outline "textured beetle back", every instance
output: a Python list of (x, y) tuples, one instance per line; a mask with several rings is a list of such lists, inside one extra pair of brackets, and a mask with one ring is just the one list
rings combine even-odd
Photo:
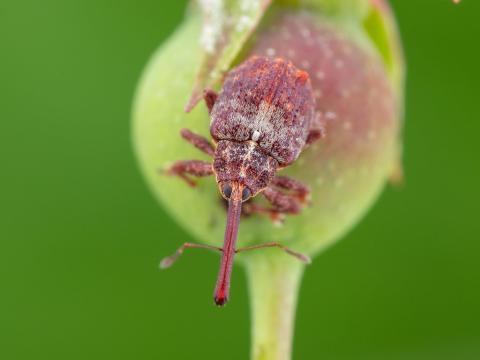
[(281, 166), (289, 165), (297, 158), (305, 145), (310, 126), (314, 118), (315, 103), (308, 73), (298, 69), (290, 62), (280, 58), (275, 59), (254, 56), (230, 72), (226, 78), (218, 98), (212, 110), (211, 116), (212, 120), (210, 130), (213, 138), (217, 140), (247, 141), (252, 140), (278, 161)]

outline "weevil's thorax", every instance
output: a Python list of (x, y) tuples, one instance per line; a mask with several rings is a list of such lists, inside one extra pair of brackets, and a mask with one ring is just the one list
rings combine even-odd
[(211, 113), (211, 135), (216, 141), (229, 140), (240, 142), (251, 140), (256, 143), (268, 154), (277, 160), (281, 167), (291, 164), (298, 156), (305, 145), (310, 126), (314, 118), (315, 102), (308, 74), (298, 69), (290, 62), (280, 59), (270, 59), (262, 57), (253, 57), (228, 73)]
[(267, 154), (254, 141), (238, 142), (226, 140), (220, 140), (217, 145), (213, 166), (216, 176), (217, 183), (219, 183), (235, 181), (249, 188), (253, 196), (266, 187), (275, 175), (278, 167), (278, 162), (272, 157)]

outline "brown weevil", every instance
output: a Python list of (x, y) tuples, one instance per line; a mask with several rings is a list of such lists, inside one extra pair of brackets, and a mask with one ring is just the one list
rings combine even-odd
[(242, 203), (261, 193), (273, 207), (269, 208), (250, 202), (244, 207), (248, 213), (268, 214), (276, 221), (282, 214), (298, 214), (309, 193), (309, 187), (292, 178), (276, 175), (276, 171), (293, 163), (305, 147), (322, 136), (322, 127), (315, 112), (315, 102), (308, 73), (297, 68), (290, 62), (280, 58), (272, 59), (264, 57), (253, 56), (229, 72), (218, 95), (213, 90), (205, 90), (204, 97), (211, 119), (210, 128), (213, 144), (206, 139), (185, 129), (181, 130), (181, 136), (196, 147), (214, 158), (213, 163), (199, 160), (178, 161), (167, 170), (167, 174), (179, 176), (192, 186), (196, 184), (189, 176), (204, 176), (215, 175), (220, 193), (228, 203), (228, 215), (223, 247), (186, 243), (173, 255), (164, 259), (160, 266), (164, 268), (170, 266), (183, 252), (186, 248), (204, 248), (217, 250), (222, 252), (221, 264), (214, 295), (215, 304), (222, 306), (228, 301), (231, 274), (234, 255), (238, 252), (266, 247), (277, 247), (305, 262), (309, 262), (309, 258), (282, 245), (274, 242), (237, 249), (236, 242), (242, 207)]

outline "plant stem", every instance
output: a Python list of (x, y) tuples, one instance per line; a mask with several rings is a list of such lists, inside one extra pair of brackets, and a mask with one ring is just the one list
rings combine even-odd
[(298, 290), (303, 273), (304, 265), (296, 259), (290, 257), (285, 254), (275, 252), (273, 250), (260, 254), (253, 254), (246, 260), (246, 269), (248, 278), (252, 316), (252, 339), (251, 360), (291, 360), (291, 354), (294, 329), (294, 323)]

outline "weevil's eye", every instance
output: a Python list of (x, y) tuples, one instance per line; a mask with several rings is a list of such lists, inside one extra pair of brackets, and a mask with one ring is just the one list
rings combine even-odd
[(229, 185), (227, 184), (223, 186), (222, 190), (223, 194), (226, 199), (230, 199), (232, 192), (232, 187)]
[(247, 188), (244, 188), (242, 192), (242, 201), (246, 201), (251, 195), (251, 191)]

